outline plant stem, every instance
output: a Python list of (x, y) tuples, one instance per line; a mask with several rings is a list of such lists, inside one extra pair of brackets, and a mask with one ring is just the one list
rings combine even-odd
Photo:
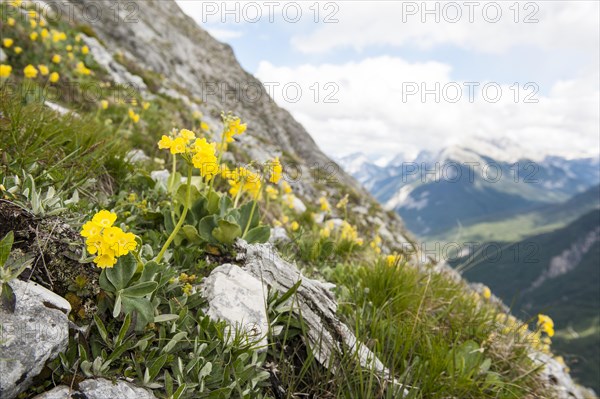
[(159, 264), (164, 254), (180, 229), (182, 227), (188, 212), (191, 194), (192, 167), (188, 165), (187, 188), (186, 201), (184, 205), (184, 209), (181, 215), (178, 223), (175, 227), (173, 231), (163, 246), (157, 257), (153, 260)]
[(258, 202), (258, 198), (260, 198), (260, 194), (261, 194), (263, 190), (264, 184), (261, 184), (260, 190), (259, 191), (255, 197), (254, 200), (249, 219), (248, 220), (244, 231), (242, 235), (242, 238), (246, 235), (250, 227), (253, 216)]

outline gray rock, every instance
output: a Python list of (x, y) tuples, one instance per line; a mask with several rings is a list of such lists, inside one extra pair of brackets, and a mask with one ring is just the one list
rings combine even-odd
[(235, 265), (225, 264), (214, 269), (208, 277), (203, 280), (202, 285), (203, 294), (209, 303), (207, 313), (213, 320), (225, 320), (232, 326), (232, 333), (239, 329), (245, 331), (251, 341), (262, 347), (266, 347), (267, 343), (266, 333), (268, 329), (268, 321), (266, 311), (266, 286), (258, 279), (250, 273)]
[(127, 160), (132, 163), (136, 163), (141, 162), (148, 161), (150, 158), (145, 154), (143, 150), (137, 149), (132, 149), (134, 150), (129, 151), (126, 157)]
[(6, 61), (7, 57), (4, 51), (0, 47), (0, 62), (2, 62)]
[(4, 399), (12, 399), (31, 385), (33, 378), (39, 374), (47, 362), (55, 358), (66, 349), (68, 342), (68, 314), (71, 309), (70, 304), (63, 298), (35, 283), (14, 280), (9, 283), (16, 295), (16, 306), (14, 314), (0, 309), (0, 323), (3, 327), (0, 331), (0, 397)]
[(62, 385), (42, 394), (38, 395), (33, 399), (77, 399), (83, 397), (87, 399), (156, 399), (153, 393), (146, 389), (134, 385), (125, 381), (120, 380), (115, 382), (101, 378), (84, 380), (78, 384), (78, 390), (71, 391), (69, 387)]
[(283, 227), (275, 227), (271, 229), (271, 234), (269, 240), (269, 242), (274, 244), (281, 243), (286, 243), (290, 241), (290, 239), (286, 231)]
[(536, 363), (544, 366), (539, 373), (543, 381), (555, 390), (557, 399), (585, 399), (589, 397), (589, 390), (580, 388), (577, 384), (575, 384), (571, 377), (562, 365), (552, 357), (544, 353), (535, 351), (528, 356)]
[(142, 78), (136, 75), (131, 74), (124, 66), (114, 60), (113, 56), (107, 51), (105, 47), (94, 38), (81, 34), (82, 39), (89, 48), (92, 55), (96, 62), (106, 70), (111, 76), (112, 80), (116, 83), (130, 86), (141, 92), (147, 91), (147, 87)]

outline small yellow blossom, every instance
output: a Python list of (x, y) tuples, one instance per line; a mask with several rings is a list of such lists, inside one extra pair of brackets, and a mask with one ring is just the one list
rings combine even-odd
[(293, 221), (290, 226), (290, 227), (292, 231), (296, 231), (298, 230), (300, 226), (298, 222), (294, 221)]
[(42, 38), (44, 41), (47, 37), (48, 39), (49, 33), (48, 29), (44, 28), (40, 33), (41, 38)]
[(45, 20), (44, 19), (40, 19), (39, 24), (40, 27), (45, 27), (47, 24)]
[(142, 105), (143, 110), (147, 110), (149, 109), (151, 104), (148, 102), (143, 102)]
[(0, 64), (0, 78), (5, 78), (9, 77), (12, 71), (12, 66), (4, 64)]
[(283, 224), (287, 224), (289, 221), (289, 217), (285, 215), (284, 215), (281, 220), (281, 221)]
[(187, 283), (183, 286), (182, 290), (184, 294), (188, 296), (192, 294), (193, 290), (193, 286), (191, 284)]
[(31, 32), (29, 36), (31, 41), (36, 41), (39, 35), (37, 32)]
[(60, 76), (58, 72), (52, 72), (49, 77), (49, 81), (52, 83), (56, 83), (60, 80)]
[(168, 136), (164, 135), (163, 135), (161, 139), (158, 143), (159, 150), (160, 149), (169, 149), (172, 147), (173, 143), (173, 139)]
[(128, 112), (129, 119), (130, 118), (133, 122), (133, 123), (137, 124), (138, 123), (140, 119), (140, 115), (136, 113), (135, 112), (134, 110), (130, 108)]
[(30, 22), (31, 29), (35, 29), (36, 28), (38, 24), (36, 20), (32, 19), (28, 22)]
[(42, 76), (46, 76), (50, 73), (49, 68), (45, 65), (38, 65), (38, 69), (39, 71)]
[(319, 198), (320, 207), (321, 211), (327, 212), (331, 210), (330, 205), (326, 198), (324, 197), (320, 197), (322, 198)]
[(10, 38), (6, 38), (1, 42), (3, 42), (3, 46), (6, 48), (10, 48), (13, 45), (14, 41), (14, 40)]
[(320, 237), (323, 238), (329, 238), (331, 234), (331, 230), (328, 227), (324, 227), (324, 228), (320, 230)]
[(541, 314), (538, 314), (538, 320), (537, 324), (541, 331), (545, 332), (549, 337), (553, 337), (555, 333), (554, 326), (554, 322), (549, 316)]
[(203, 131), (208, 132), (210, 129), (209, 125), (205, 122), (201, 122), (200, 127)]
[(105, 110), (108, 109), (109, 105), (109, 102), (106, 100), (102, 100), (101, 99), (100, 104), (101, 109)]
[(234, 142), (233, 136), (243, 134), (247, 129), (247, 125), (241, 123), (240, 117), (235, 117), (231, 115), (226, 115), (228, 116), (223, 116), (223, 120), (225, 127), (224, 135), (225, 139), (225, 142), (230, 143)]
[(194, 132), (190, 130), (186, 129), (183, 129), (179, 131), (179, 137), (183, 138), (187, 145), (189, 143), (196, 138), (196, 136)]
[(348, 194), (347, 194), (337, 203), (336, 208), (341, 209), (346, 209), (348, 202)]
[(246, 192), (251, 195), (254, 199), (258, 199), (262, 185), (261, 180), (259, 175), (245, 168), (241, 167), (237, 169), (237, 176), (234, 178), (227, 181), (231, 185), (229, 192), (234, 197), (240, 193)]
[(52, 62), (56, 64), (59, 64), (61, 61), (62, 57), (60, 55), (56, 54), (54, 54), (52, 58)]
[(485, 299), (488, 300), (491, 298), (492, 294), (490, 289), (486, 286), (485, 286), (482, 291), (482, 294)]
[(75, 40), (78, 44), (81, 40), (81, 35), (79, 34), (78, 33), (75, 37)]
[(31, 64), (24, 68), (24, 74), (25, 78), (32, 79), (36, 78), (38, 74), (38, 70), (32, 65)]
[(290, 185), (285, 181), (282, 184), (283, 190), (285, 194), (290, 194), (292, 193), (292, 189)]
[(14, 18), (10, 17), (7, 20), (7, 22), (8, 26), (12, 26), (11, 27), (15, 26), (16, 22), (16, 20)]
[(23, 0), (12, 0), (9, 4), (14, 7), (21, 7)]
[(397, 255), (390, 255), (386, 256), (386, 264), (391, 267), (392, 266), (394, 266), (399, 258)]
[(91, 70), (87, 68), (83, 62), (78, 62), (75, 71), (76, 69), (76, 72), (82, 75), (89, 75), (91, 74)]
[(21, 47), (17, 46), (14, 49), (14, 50), (17, 55), (22, 53), (23, 49)]
[(281, 179), (283, 170), (282, 166), (278, 156), (271, 163), (271, 175), (269, 181), (270, 182), (274, 184), (278, 184)]
[(205, 138), (195, 140), (193, 149), (194, 153), (192, 160), (194, 167), (199, 169), (201, 176), (209, 180), (213, 178), (219, 171), (216, 154), (216, 147), (215, 143), (209, 143)]
[(85, 55), (89, 54), (90, 51), (88, 46), (86, 45), (84, 45), (81, 49), (81, 53)]
[(171, 154), (182, 154), (186, 152), (186, 144), (185, 139), (179, 137), (175, 139), (173, 139), (171, 144), (170, 149)]
[(278, 190), (273, 187), (269, 185), (270, 186), (267, 186), (265, 190), (266, 190), (267, 196), (272, 200), (276, 200), (278, 196), (279, 192)]

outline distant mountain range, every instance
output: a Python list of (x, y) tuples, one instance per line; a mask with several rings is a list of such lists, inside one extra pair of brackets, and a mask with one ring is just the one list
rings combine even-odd
[(547, 156), (534, 162), (535, 156), (527, 157), (525, 152), (511, 142), (478, 140), (461, 146), (451, 146), (437, 153), (423, 152), (413, 159), (400, 155), (385, 164), (372, 161), (363, 154), (353, 154), (337, 160), (341, 167), (353, 176), (365, 187), (387, 208), (400, 214), (410, 231), (420, 237), (444, 236), (447, 232), (494, 219), (503, 219), (540, 208), (550, 204), (558, 204), (591, 187), (600, 183), (600, 164), (598, 158), (568, 159), (555, 156)]

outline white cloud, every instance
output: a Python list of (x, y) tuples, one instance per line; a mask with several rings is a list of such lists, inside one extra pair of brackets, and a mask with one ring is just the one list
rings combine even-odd
[[(342, 47), (348, 47), (359, 51), (374, 45), (409, 46), (425, 49), (438, 45), (454, 45), (464, 49), (487, 53), (505, 53), (512, 48), (528, 45), (554, 50), (560, 48), (579, 49), (597, 54), (599, 43), (599, 1), (574, 1), (519, 2), (517, 8), (512, 1), (449, 2), (445, 1), (418, 2), (406, 1), (393, 2), (387, 1), (338, 1), (339, 9), (335, 16), (339, 23), (322, 24), (310, 33), (292, 37), (292, 44), (301, 51), (307, 53), (321, 53)], [(438, 11), (428, 15), (425, 10), (435, 10), (436, 6)], [(526, 18), (529, 22), (535, 19), (538, 23), (525, 23)], [(469, 3), (479, 4), (470, 9)], [(496, 14), (497, 7), (502, 14)], [(489, 22), (498, 19), (495, 23)]]
[[(546, 96), (535, 94), (538, 103), (523, 103), (525, 96), (534, 90), (519, 88), (519, 102), (514, 101), (515, 89), (502, 84), (502, 95), (497, 103), (486, 102), (479, 90), (471, 103), (463, 82), (451, 82), (451, 66), (436, 62), (411, 63), (396, 57), (383, 56), (340, 65), (303, 65), (296, 67), (278, 67), (268, 62), (261, 62), (256, 76), (264, 82), (278, 82), (282, 85), (291, 82), (297, 82), (304, 92), (299, 102), (294, 103), (284, 100), (281, 89), (272, 91), (278, 104), (290, 110), (328, 154), (341, 155), (359, 151), (369, 154), (390, 156), (397, 153), (425, 149), (437, 150), (447, 145), (463, 142), (474, 136), (506, 137), (519, 143), (530, 151), (532, 157), (539, 157), (545, 154), (559, 154), (567, 156), (598, 155), (600, 120), (599, 76), (597, 72), (575, 79), (557, 82)], [(436, 103), (433, 95), (428, 95), (423, 103), (420, 95), (406, 96), (406, 88), (414, 82), (419, 87), (422, 81), (428, 89), (434, 88), (436, 81), (440, 83), (440, 102)], [(443, 97), (443, 86), (449, 83), (463, 87), (462, 99), (455, 104), (446, 100), (454, 95), (450, 90)], [(340, 101), (336, 104), (323, 103), (323, 95), (332, 92), (323, 88), (328, 81), (338, 85), (339, 91), (334, 97)], [(320, 83), (320, 102), (314, 102), (315, 82)]]

